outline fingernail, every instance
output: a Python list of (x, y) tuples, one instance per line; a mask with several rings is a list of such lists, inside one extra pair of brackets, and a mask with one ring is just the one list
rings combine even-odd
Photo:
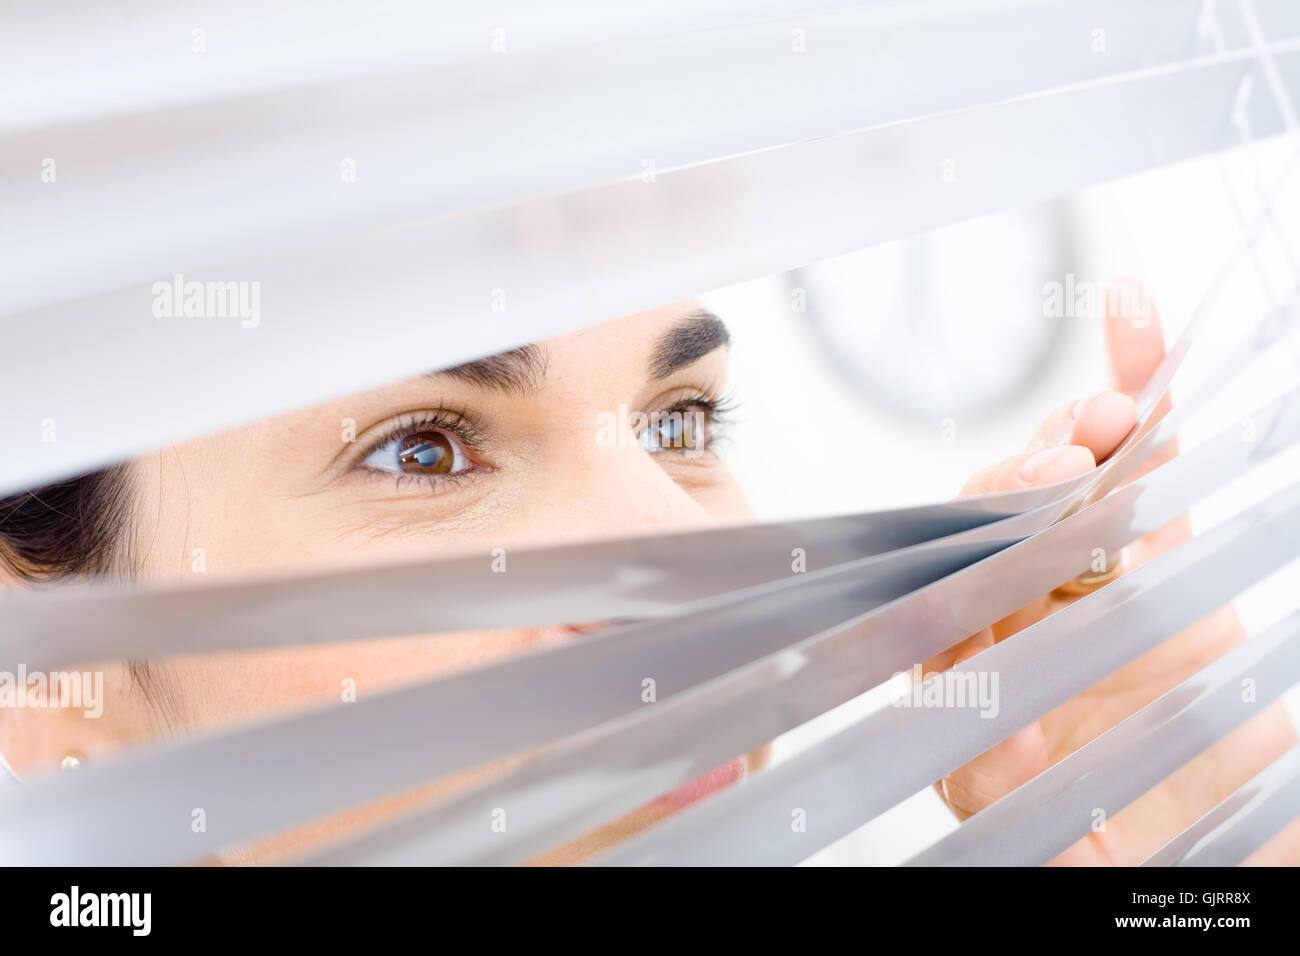
[(1023, 463), (1019, 473), (1020, 480), (1027, 484), (1032, 483), (1048, 464), (1060, 453), (1060, 448), (1042, 450), (1031, 456)]
[(1073, 443), (1073, 428), (1086, 406), (1100, 395), (1105, 394), (1106, 389), (1077, 400), (1070, 408), (1070, 423), (1056, 441), (1052, 443), (1051, 447), (1059, 447)]
[(1071, 415), (1072, 423), (1079, 418), (1084, 408), (1095, 399), (1102, 395), (1107, 394), (1109, 390), (1102, 389), (1084, 398), (1077, 400), (1071, 408)]

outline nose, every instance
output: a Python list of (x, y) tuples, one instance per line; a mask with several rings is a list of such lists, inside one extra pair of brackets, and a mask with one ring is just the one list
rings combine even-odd
[(635, 445), (628, 447), (597, 447), (585, 455), (573, 455), (550, 471), (547, 493), (551, 500), (531, 513), (546, 526), (534, 530), (552, 541), (592, 537), (612, 537), (691, 530), (717, 525), (717, 520), (664, 470), (657, 457), (677, 452), (650, 453)]

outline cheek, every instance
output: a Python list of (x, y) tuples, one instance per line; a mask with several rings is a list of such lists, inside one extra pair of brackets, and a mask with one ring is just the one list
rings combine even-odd
[(195, 455), (183, 449), (161, 453), (137, 464), (139, 500), (137, 515), (136, 550), (139, 573), (146, 578), (170, 581), (189, 579), (199, 575), (229, 576), (263, 568), (287, 569), (306, 564), (331, 547), (329, 522), (314, 521), (304, 511), (305, 505), (273, 494), (236, 468), (216, 469), (210, 465), (210, 455)]
[(692, 496), (709, 515), (720, 524), (749, 524), (756, 520), (755, 515), (740, 487), (729, 470), (724, 465), (718, 465), (718, 479), (708, 486), (693, 491)]
[(209, 729), (252, 717), (267, 717), (325, 703), (374, 696), (394, 688), (456, 672), (570, 639), (557, 628), (507, 631), (484, 631), (380, 639), (372, 641), (175, 660), (155, 666), (183, 704), (187, 723), (192, 729)]

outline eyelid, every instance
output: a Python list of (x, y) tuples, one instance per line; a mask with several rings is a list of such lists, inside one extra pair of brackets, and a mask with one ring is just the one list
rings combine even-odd
[(650, 408), (662, 405), (671, 405), (687, 398), (694, 398), (702, 400), (719, 400), (724, 394), (724, 380), (709, 376), (701, 379), (684, 380), (680, 383), (663, 387), (649, 399), (643, 407)]
[(721, 422), (736, 408), (736, 403), (730, 394), (720, 394), (707, 392), (700, 390), (696, 390), (692, 393), (665, 404), (659, 411), (669, 412), (694, 406), (702, 407), (707, 414), (710, 424)]
[(405, 412), (374, 428), (367, 429), (367, 433), (355, 439), (353, 446), (362, 450), (352, 452), (353, 463), (362, 461), (375, 451), (392, 441), (421, 429), (442, 431), (457, 437), (470, 451), (481, 451), (485, 444), (487, 433), (464, 412), (445, 407)]

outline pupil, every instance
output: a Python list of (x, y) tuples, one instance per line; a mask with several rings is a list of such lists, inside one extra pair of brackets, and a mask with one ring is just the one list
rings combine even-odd
[(450, 471), (454, 460), (454, 456), (449, 440), (443, 435), (436, 433), (419, 433), (404, 440), (398, 451), (398, 460), (403, 470), (409, 473), (424, 474), (445, 474)]
[(698, 419), (699, 412), (688, 410), (680, 413), (680, 418), (670, 419), (663, 430), (664, 447), (694, 449), (697, 443)]

